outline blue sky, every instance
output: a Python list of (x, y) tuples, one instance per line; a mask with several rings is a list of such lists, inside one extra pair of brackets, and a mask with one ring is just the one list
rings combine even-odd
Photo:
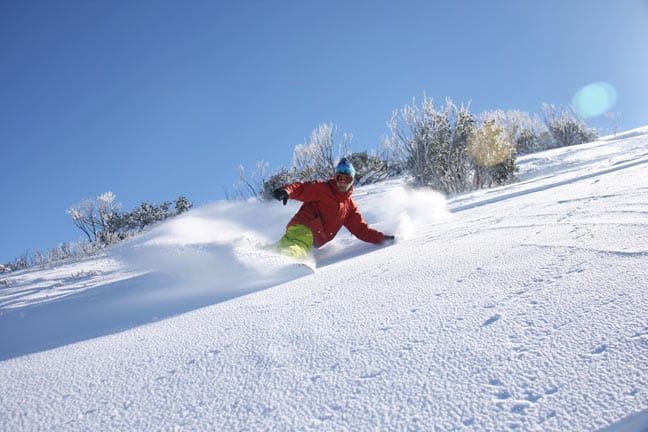
[[(621, 114), (619, 124), (622, 131), (648, 124), (648, 0), (450, 1), (283, 1), (39, 1), (3, 0), (0, 4), (0, 177), (2, 188), (0, 262), (80, 238), (81, 234), (64, 211), (79, 200), (112, 190), (127, 211), (143, 201), (160, 203), (184, 194), (197, 205), (220, 200), (236, 180), (236, 167), (241, 164), (251, 170), (257, 161), (266, 160), (275, 168), (291, 164), (294, 145), (302, 143), (319, 124), (333, 123), (354, 137), (352, 151), (378, 149), (393, 111), (427, 94), (441, 104), (448, 96), (458, 103), (471, 102), (472, 112), (509, 108), (540, 114), (542, 102), (567, 106), (578, 91), (592, 82), (606, 82), (616, 90), (617, 100), (611, 110)], [(593, 117), (588, 124), (606, 129), (611, 125), (603, 117)]]

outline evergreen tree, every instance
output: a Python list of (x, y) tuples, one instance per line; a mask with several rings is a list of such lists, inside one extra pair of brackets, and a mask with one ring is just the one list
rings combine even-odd
[(186, 212), (192, 208), (193, 204), (189, 201), (187, 197), (183, 196), (180, 196), (176, 199), (175, 204), (175, 215), (179, 215)]

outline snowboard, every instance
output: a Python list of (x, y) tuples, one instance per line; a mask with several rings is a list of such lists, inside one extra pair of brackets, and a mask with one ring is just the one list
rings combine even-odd
[(245, 244), (240, 244), (235, 250), (235, 254), (240, 262), (245, 266), (247, 270), (259, 276), (270, 280), (283, 281), (309, 275), (315, 273), (316, 269), (316, 263), (314, 257), (309, 255), (308, 257), (302, 260), (298, 260), (292, 257), (280, 254), (276, 249), (276, 245), (264, 245), (249, 243)]

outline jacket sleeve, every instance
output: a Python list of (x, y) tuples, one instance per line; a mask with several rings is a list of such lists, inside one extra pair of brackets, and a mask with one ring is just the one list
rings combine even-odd
[(281, 187), (288, 192), (290, 198), (296, 200), (304, 202), (315, 201), (321, 199), (322, 193), (321, 188), (324, 183), (318, 182), (310, 182), (306, 183), (297, 182)]
[(370, 227), (363, 218), (353, 200), (351, 203), (351, 210), (344, 225), (351, 233), (359, 239), (371, 243), (382, 243), (385, 234)]

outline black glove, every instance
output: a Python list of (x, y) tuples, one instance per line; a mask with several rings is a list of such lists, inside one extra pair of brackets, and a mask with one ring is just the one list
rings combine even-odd
[(394, 242), (395, 241), (395, 237), (396, 236), (392, 235), (383, 234), (383, 239), (381, 243), (385, 244), (386, 243)]
[(273, 197), (278, 200), (283, 202), (285, 206), (289, 198), (289, 196), (288, 192), (284, 189), (279, 188), (273, 191)]

